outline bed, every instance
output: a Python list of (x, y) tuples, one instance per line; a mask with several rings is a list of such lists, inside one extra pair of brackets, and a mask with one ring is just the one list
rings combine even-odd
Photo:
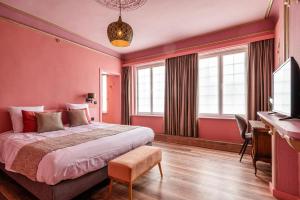
[[(12, 133), (8, 132), (0, 134), (0, 169), (14, 180), (41, 200), (63, 200), (72, 199), (83, 192), (107, 179), (107, 165), (108, 161), (142, 145), (151, 144), (154, 138), (154, 134), (152, 130), (146, 127), (120, 126), (112, 124), (100, 123), (92, 123), (92, 124), (76, 127), (66, 128), (65, 130), (36, 134), (38, 133)], [(24, 147), (30, 145), (40, 142), (46, 141), (57, 138), (69, 138), (81, 134), (102, 129), (112, 129), (117, 126), (119, 130), (124, 130), (117, 133), (95, 139), (64, 148), (61, 148), (46, 154), (39, 162), (34, 179), (22, 171), (15, 170), (14, 165), (19, 158), (19, 154)]]

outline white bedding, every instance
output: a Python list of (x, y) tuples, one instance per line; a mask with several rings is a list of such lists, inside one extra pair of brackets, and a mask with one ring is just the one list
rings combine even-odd
[[(42, 160), (39, 165), (36, 178), (38, 182), (43, 182), (49, 185), (54, 185), (64, 180), (77, 178), (85, 174), (99, 169), (107, 165), (108, 161), (137, 147), (153, 141), (154, 135), (152, 129), (144, 127), (138, 127), (138, 128), (112, 136), (102, 138), (64, 149), (57, 150), (46, 155)], [(97, 123), (93, 123), (88, 125), (76, 127), (66, 128), (65, 130), (52, 132), (40, 133), (9, 133), (9, 132), (0, 134), (0, 162), (5, 163), (6, 170), (13, 171), (10, 168), (20, 148), (29, 143), (30, 143), (47, 138), (61, 136), (86, 131), (103, 127), (111, 126), (114, 124)]]

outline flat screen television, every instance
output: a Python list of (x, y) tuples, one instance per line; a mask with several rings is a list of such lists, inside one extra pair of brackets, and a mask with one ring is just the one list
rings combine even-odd
[(291, 57), (283, 64), (273, 73), (273, 85), (272, 89), (273, 95), (273, 112), (275, 112), (285, 116), (285, 118), (300, 118), (300, 71), (299, 67), (297, 63), (293, 57)]

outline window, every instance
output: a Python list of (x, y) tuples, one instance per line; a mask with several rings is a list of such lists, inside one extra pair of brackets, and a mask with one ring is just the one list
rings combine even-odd
[(199, 59), (199, 114), (216, 114), (220, 115), (222, 114), (226, 115), (231, 114), (246, 114), (246, 50), (240, 50), (231, 53), (227, 52), (205, 57)]
[(199, 104), (200, 112), (203, 113), (218, 113), (219, 111), (218, 105), (219, 105), (218, 101), (219, 97), (219, 85), (218, 74), (219, 62), (218, 57), (210, 57), (212, 58), (200, 59), (199, 62)]
[(107, 103), (108, 105), (107, 96), (108, 98), (107, 91), (107, 75), (102, 75), (102, 113), (107, 113), (108, 111), (108, 107)]
[(138, 114), (160, 114), (164, 113), (164, 100), (165, 78), (165, 67), (163, 63), (159, 63), (161, 64), (157, 64), (137, 69), (137, 110)]
[(246, 112), (246, 74), (245, 52), (241, 53), (233, 54), (223, 56), (223, 110), (223, 114), (245, 114)]

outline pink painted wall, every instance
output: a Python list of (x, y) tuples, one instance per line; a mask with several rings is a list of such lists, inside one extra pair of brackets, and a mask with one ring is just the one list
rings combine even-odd
[[(300, 66), (300, 21), (300, 3), (296, 4), (295, 2), (290, 8), (290, 27), (289, 31), (290, 35), (289, 34), (290, 42), (290, 46), (289, 50), (290, 56), (292, 56), (295, 58), (299, 65)], [(298, 196), (300, 199), (300, 155), (298, 152), (297, 157), (298, 155), (298, 161), (295, 165), (295, 168), (298, 163), (298, 188), (297, 193), (298, 191)]]
[(282, 64), (280, 53), (281, 53), (280, 46), (281, 42), (280, 41), (281, 39), (280, 35), (281, 27), (279, 21), (277, 21), (275, 28), (275, 36), (274, 43), (275, 41), (274, 48), (275, 46), (274, 53), (275, 51), (274, 56), (274, 69), (277, 69), (279, 66), (281, 62)]
[(131, 116), (131, 124), (134, 125), (143, 126), (148, 127), (153, 129), (155, 133), (161, 134), (164, 133), (164, 117), (160, 116), (141, 116), (133, 115), (135, 116)]
[(283, 17), (284, 13), (283, 12), (283, 8), (284, 6), (283, 1), (279, 0), (275, 0), (275, 2), (277, 5), (277, 7), (273, 7), (272, 12), (275, 12), (275, 10), (278, 14), (278, 19), (275, 26), (275, 65), (274, 69), (277, 69), (284, 61), (284, 24)]
[[(199, 118), (198, 123), (198, 130), (199, 138), (208, 140), (228, 142), (231, 143), (240, 143), (242, 142), (236, 122), (234, 119), (227, 119), (207, 118)], [(132, 125), (136, 125), (149, 127), (153, 129), (155, 133), (160, 134), (164, 133), (164, 118), (161, 116), (133, 116), (132, 115), (131, 120)]]
[(140, 51), (127, 54), (122, 56), (123, 66), (130, 65), (134, 65), (142, 63), (149, 62), (156, 60), (164, 59), (170, 57), (199, 52), (203, 52), (216, 49), (221, 48), (245, 44), (249, 43), (249, 41), (255, 41), (272, 38), (274, 37), (274, 22), (271, 20), (263, 20), (259, 21), (253, 22), (250, 23), (228, 28), (223, 30), (219, 30), (214, 32), (194, 37), (168, 44)]
[[(247, 44), (251, 42), (274, 37), (274, 24), (270, 19), (242, 25), (215, 32), (213, 33), (199, 36), (175, 43), (172, 45), (167, 45), (130, 54), (124, 57), (127, 59), (123, 62), (123, 66), (129, 64), (134, 66), (137, 64), (144, 63), (160, 59), (164, 59), (169, 57), (183, 54), (187, 54), (191, 52), (200, 52), (222, 48), (226, 48), (234, 46), (243, 45)], [(236, 123), (234, 119), (200, 118), (198, 125), (199, 137), (203, 139), (235, 143), (241, 143), (241, 138)], [(150, 127), (154, 129), (156, 133), (163, 133), (164, 129), (163, 122), (163, 117), (158, 118), (149, 116), (132, 116), (132, 125), (140, 125)], [(168, 48), (172, 46), (172, 49)]]
[(220, 141), (234, 143), (241, 143), (242, 141), (235, 119), (228, 119), (200, 118), (198, 121), (198, 127), (199, 137), (207, 140)]
[(297, 4), (293, 4), (290, 9), (290, 49), (290, 56), (294, 56), (300, 66), (300, 63), (300, 23), (300, 2)]
[[(99, 103), (99, 89), (100, 84), (99, 79), (100, 73), (100, 69), (109, 72), (116, 74), (120, 74), (120, 68), (121, 64), (119, 59), (63, 40), (57, 42), (55, 37), (29, 28), (4, 19), (0, 18), (0, 100), (0, 132), (12, 129), (9, 116), (7, 110), (8, 106), (22, 106), (45, 105), (47, 109), (63, 108), (65, 103), (70, 102), (77, 103), (81, 103), (85, 101), (85, 95), (89, 92), (95, 92)], [(99, 110), (99, 104), (91, 107), (91, 114), (98, 120), (100, 115)], [(120, 114), (119, 110), (116, 114)]]
[(109, 75), (107, 76), (108, 96), (108, 111), (107, 113), (103, 113), (102, 118), (102, 120), (103, 122), (120, 124), (121, 122), (121, 116), (120, 112), (121, 108), (121, 100), (120, 102), (121, 96), (121, 77), (117, 75)]
[(13, 8), (5, 5), (5, 4), (0, 3), (0, 16), (3, 17), (7, 18), (34, 28), (51, 34), (74, 42), (91, 48), (96, 50), (118, 58), (122, 57), (120, 55), (120, 54), (108, 48), (103, 46), (100, 44), (86, 39), (76, 34), (66, 31), (59, 27), (54, 25), (49, 25), (49, 22), (47, 22), (41, 19), (28, 14), (24, 12), (20, 12)]
[[(276, 173), (273, 177), (273, 186), (272, 191), (275, 196), (280, 199), (300, 199), (300, 154), (290, 147), (284, 139), (277, 135), (273, 136), (273, 137), (273, 158), (275, 163), (273, 163), (273, 168), (276, 167), (275, 173)], [(289, 50), (290, 52), (290, 56), (294, 56), (299, 65), (300, 63), (300, 37), (299, 39), (300, 31), (300, 4), (293, 3), (290, 8), (290, 17), (289, 15), (290, 23), (289, 29), (290, 35), (290, 46)], [(278, 20), (275, 27), (275, 69), (279, 67), (284, 61), (284, 21), (283, 1), (279, 0), (276, 0), (278, 7), (276, 7), (276, 11), (278, 16)]]

